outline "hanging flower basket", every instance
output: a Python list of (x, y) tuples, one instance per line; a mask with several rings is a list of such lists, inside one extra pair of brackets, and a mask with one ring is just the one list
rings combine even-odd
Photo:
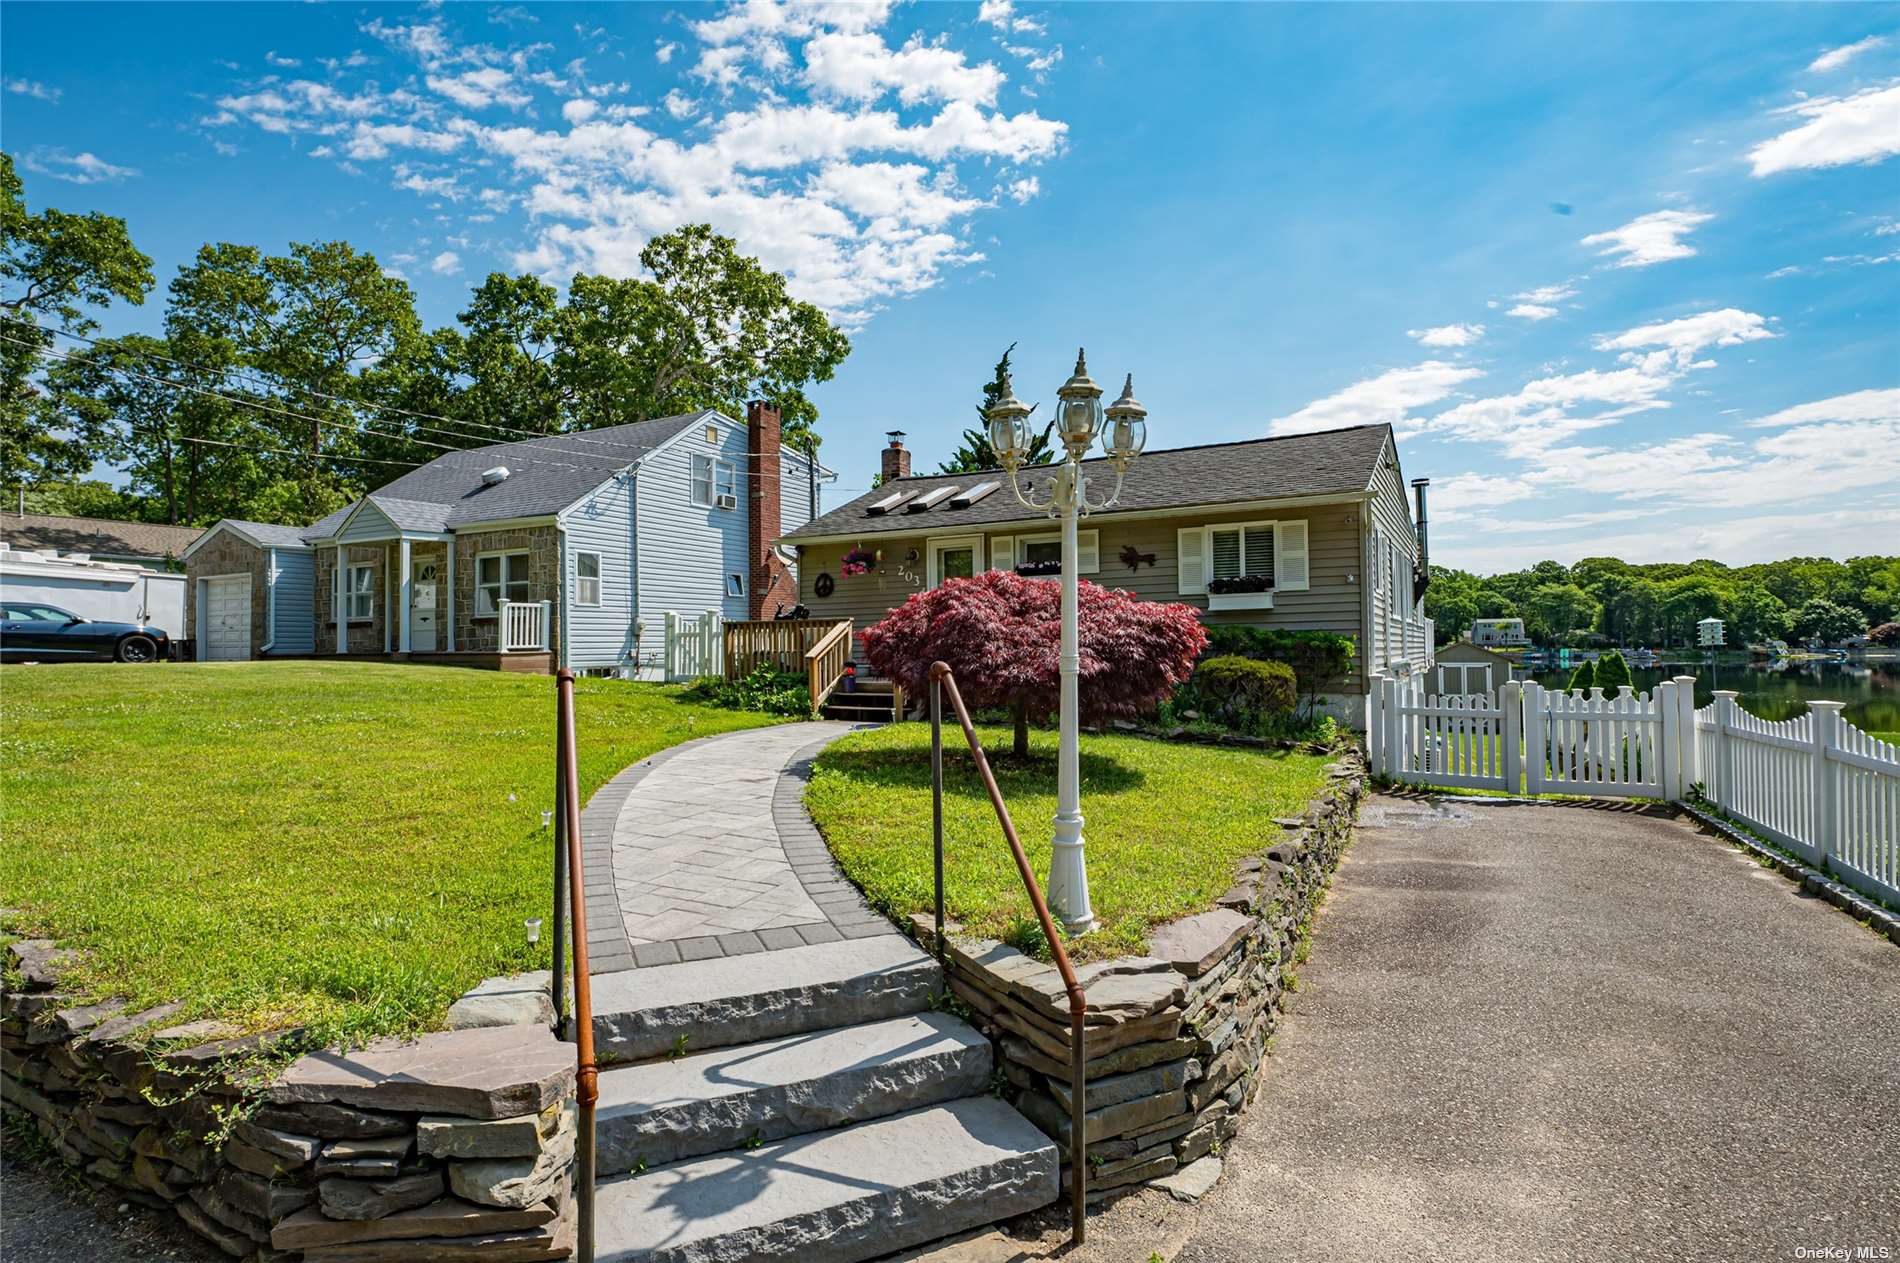
[(848, 577), (866, 574), (875, 568), (877, 560), (875, 553), (859, 548), (854, 548), (845, 554), (841, 561), (840, 568), (841, 575)]

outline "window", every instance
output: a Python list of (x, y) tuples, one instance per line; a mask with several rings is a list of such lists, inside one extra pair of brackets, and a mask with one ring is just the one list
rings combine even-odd
[(497, 615), (501, 601), (527, 602), (531, 597), (531, 586), (529, 578), (529, 553), (522, 552), (479, 554), (476, 559), (475, 615), (479, 617)]
[(1209, 551), (1211, 562), (1211, 579), (1233, 579), (1245, 577), (1259, 577), (1271, 581), (1274, 575), (1274, 532), (1271, 523), (1209, 530)]
[(366, 565), (350, 565), (348, 569), (348, 597), (347, 616), (350, 621), (369, 621), (373, 615), (373, 602), (375, 591), (375, 576), (373, 567)]
[(64, 623), (71, 621), (76, 617), (55, 607), (40, 605), (9, 605), (4, 607), (3, 616), (10, 621), (54, 622)]
[(732, 573), (727, 575), (726, 590), (727, 597), (745, 597), (745, 576), (741, 573)]
[[(1017, 536), (1014, 541), (1015, 555), (1010, 568), (1032, 565), (1048, 565), (1048, 575), (1060, 575), (1061, 535), (1057, 533)], [(1099, 571), (1099, 530), (1078, 530), (1078, 573), (1085, 576)], [(1006, 568), (998, 561), (996, 568)]]
[(928, 541), (928, 559), (927, 586), (934, 588), (946, 579), (973, 577), (982, 567), (982, 538), (979, 534), (938, 538)]
[(598, 607), (601, 602), (601, 588), (600, 575), (601, 561), (600, 554), (589, 552), (576, 552), (575, 604), (579, 606)]
[(693, 455), (692, 460), (691, 500), (696, 505), (709, 508), (715, 504), (715, 496), (736, 496), (736, 467), (730, 462), (717, 459), (709, 455)]

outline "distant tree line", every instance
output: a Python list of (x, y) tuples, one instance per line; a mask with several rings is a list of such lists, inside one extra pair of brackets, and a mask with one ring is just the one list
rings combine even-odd
[(1587, 558), (1569, 567), (1547, 560), (1524, 570), (1482, 577), (1465, 571), (1435, 566), (1424, 603), (1442, 641), (1455, 639), (1477, 619), (1520, 617), (1533, 641), (1546, 645), (1686, 646), (1695, 643), (1697, 621), (1709, 617), (1723, 618), (1729, 646), (1774, 639), (1832, 644), (1900, 619), (1900, 556), (1867, 556), (1846, 561), (1801, 557), (1735, 568), (1708, 560), (1638, 565), (1607, 557)]
[[(156, 285), (151, 259), (135, 248), (122, 218), (28, 210), (12, 159), (0, 152), (0, 487), (9, 502), (23, 488), (30, 509), (197, 525), (228, 516), (291, 524), (314, 520), (448, 450), (590, 429), (711, 407), (741, 418), (749, 397), (779, 404), (788, 442), (815, 449), (817, 412), (804, 391), (830, 377), (850, 352), (849, 340), (817, 307), (790, 298), (784, 280), (705, 225), (687, 225), (647, 242), (639, 278), (575, 275), (564, 294), (538, 277), (491, 272), (452, 325), (425, 330), (407, 281), (346, 241), (295, 243), (280, 255), (233, 243), (206, 244), (168, 283), (161, 334), (98, 339), (95, 311), (113, 303), (142, 304)], [(101, 462), (124, 471), (123, 490), (86, 477)]]

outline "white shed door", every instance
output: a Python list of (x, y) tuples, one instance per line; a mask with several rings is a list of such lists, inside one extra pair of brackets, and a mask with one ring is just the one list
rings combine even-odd
[(206, 660), (248, 660), (251, 656), (251, 639), (250, 578), (247, 574), (207, 579), (204, 620), (206, 642), (204, 656)]

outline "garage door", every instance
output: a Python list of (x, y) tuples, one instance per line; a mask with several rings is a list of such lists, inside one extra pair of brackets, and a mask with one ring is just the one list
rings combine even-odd
[(204, 623), (206, 660), (249, 660), (251, 653), (250, 576), (241, 575), (207, 579)]

